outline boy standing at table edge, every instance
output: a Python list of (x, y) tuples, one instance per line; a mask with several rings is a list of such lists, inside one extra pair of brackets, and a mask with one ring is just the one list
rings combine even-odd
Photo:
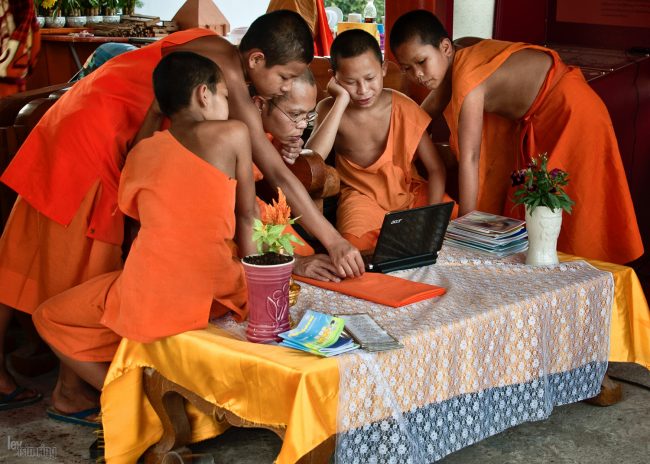
[(459, 50), (455, 48), (443, 26), (435, 15), (425, 9), (405, 13), (395, 23), (390, 34), (390, 46), (400, 65), (410, 79), (431, 90), (421, 106), (434, 118), (443, 113), (451, 132), (449, 144), (459, 159), (460, 215), (475, 209), (508, 216), (523, 216), (523, 208), (513, 210), (510, 175), (513, 170), (526, 167), (532, 158), (544, 153), (549, 155), (549, 170), (559, 168), (569, 173), (570, 181), (565, 190), (575, 202), (572, 214), (564, 216), (557, 249), (570, 254), (621, 264), (632, 261), (643, 254), (643, 247), (614, 131), (605, 105), (587, 83), (579, 69), (565, 65), (556, 52), (542, 46), (485, 39), (474, 45)]

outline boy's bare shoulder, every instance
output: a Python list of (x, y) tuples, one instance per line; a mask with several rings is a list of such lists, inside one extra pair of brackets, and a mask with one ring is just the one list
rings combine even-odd
[(247, 126), (243, 122), (236, 120), (217, 120), (213, 121), (204, 121), (197, 123), (194, 129), (196, 138), (199, 142), (200, 146), (209, 151), (217, 147), (222, 150), (225, 149), (235, 149), (237, 150), (250, 144), (250, 136)]
[(236, 143), (241, 142), (242, 139), (249, 139), (249, 133), (248, 128), (244, 122), (237, 120), (212, 120), (210, 121), (203, 121), (197, 124), (197, 129), (201, 137), (205, 136), (210, 138), (212, 143), (218, 141), (222, 143), (232, 141)]

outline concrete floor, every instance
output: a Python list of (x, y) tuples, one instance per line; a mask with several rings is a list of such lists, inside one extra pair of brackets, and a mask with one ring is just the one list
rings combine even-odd
[[(438, 462), (445, 464), (515, 464), (519, 463), (534, 464), (541, 463), (638, 464), (650, 462), (650, 391), (631, 384), (623, 383), (624, 400), (606, 409), (579, 403), (556, 408), (548, 420), (520, 425), (455, 453)], [(91, 429), (61, 423), (48, 419), (44, 413), (50, 398), (46, 398), (35, 405), (17, 410), (0, 412), (0, 462), (22, 464), (33, 463), (46, 464), (50, 462), (65, 463), (88, 463), (88, 448), (95, 438)], [(272, 463), (282, 444), (273, 433), (259, 429), (231, 429), (220, 437), (193, 446), (194, 453), (211, 453), (216, 464), (257, 464)], [(615, 363), (610, 366), (611, 375), (642, 384), (650, 389), (650, 372), (638, 365)], [(21, 380), (22, 384), (36, 388), (45, 393), (51, 391), (56, 375), (51, 373), (40, 377)], [(49, 455), (39, 458), (18, 456), (19, 451), (42, 446), (47, 448)]]

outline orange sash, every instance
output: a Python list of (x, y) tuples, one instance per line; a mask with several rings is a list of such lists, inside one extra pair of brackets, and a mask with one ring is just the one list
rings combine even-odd
[(239, 321), (247, 316), (246, 299), (246, 286), (241, 264), (236, 256), (233, 239), (235, 232), (235, 201), (236, 181), (184, 148), (167, 130), (141, 142), (130, 153), (122, 174), (119, 193), (120, 208), (128, 215), (141, 222), (141, 228), (134, 242), (120, 278), (108, 298), (101, 322), (123, 337), (144, 342), (187, 331), (206, 327), (210, 318), (232, 310)]

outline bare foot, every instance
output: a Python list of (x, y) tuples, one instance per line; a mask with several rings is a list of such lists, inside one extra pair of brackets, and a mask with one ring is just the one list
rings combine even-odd
[(587, 403), (599, 406), (611, 406), (621, 401), (622, 397), (622, 389), (621, 384), (614, 381), (606, 374), (602, 382), (600, 393), (595, 397), (585, 400)]
[[(67, 414), (75, 413), (89, 409), (94, 408), (99, 406), (99, 393), (80, 379), (78, 382), (62, 382), (60, 375), (52, 394), (52, 405), (57, 411)], [(93, 420), (97, 414), (86, 417), (86, 419)]]
[[(26, 388), (16, 394), (14, 393), (18, 387), (18, 386), (12, 376), (8, 373), (4, 367), (0, 367), (0, 398), (4, 402), (6, 399), (7, 403), (4, 408), (0, 404), (0, 409), (9, 409), (9, 403), (18, 403), (23, 400), (40, 398), (41, 396), (38, 392), (32, 389)], [(9, 396), (11, 399), (7, 399)]]

